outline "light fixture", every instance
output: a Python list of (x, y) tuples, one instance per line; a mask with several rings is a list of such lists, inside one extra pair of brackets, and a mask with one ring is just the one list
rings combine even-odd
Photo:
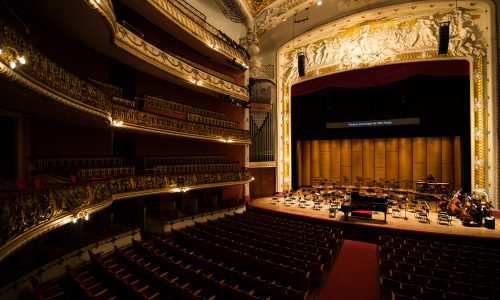
[(76, 224), (79, 219), (81, 219), (87, 221), (89, 220), (89, 212), (84, 210), (73, 214), (72, 218), (71, 219), (72, 223)]
[(317, 2), (318, 7), (319, 6), (323, 5), (322, 4), (322, 1), (320, 0)]
[(119, 120), (120, 121), (116, 120), (112, 120), (112, 121), (111, 125), (117, 127), (122, 127), (123, 125), (123, 121)]
[(3, 46), (0, 50), (0, 58), (6, 62), (7, 62), (9, 66), (11, 69), (15, 69), (17, 66), (18, 61), (21, 65), (25, 65), (27, 61), (24, 55), (20, 54), (15, 48), (8, 46)]
[(256, 180), (255, 179), (252, 175), (251, 180), (252, 181)]
[(231, 60), (231, 64), (239, 68), (243, 71), (245, 71), (249, 68), (248, 67), (245, 63), (240, 63), (236, 61), (236, 58), (234, 58)]

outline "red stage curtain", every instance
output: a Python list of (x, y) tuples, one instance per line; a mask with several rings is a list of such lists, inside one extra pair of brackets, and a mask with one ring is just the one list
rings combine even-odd
[(420, 62), (389, 65), (334, 74), (300, 83), (292, 86), (292, 96), (299, 96), (315, 92), (330, 86), (345, 88), (362, 88), (382, 85), (394, 82), (416, 75), (421, 75), (445, 77), (452, 76), (464, 76), (469, 75), (469, 66), (468, 61), (462, 60), (448, 60), (446, 61)]

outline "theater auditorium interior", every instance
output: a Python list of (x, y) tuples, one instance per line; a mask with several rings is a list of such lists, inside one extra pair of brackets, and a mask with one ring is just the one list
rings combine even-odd
[(500, 252), (499, 165), (498, 28), (500, 11), (495, 0), (109, 0), (0, 0), (0, 299), (486, 299), (500, 299)]

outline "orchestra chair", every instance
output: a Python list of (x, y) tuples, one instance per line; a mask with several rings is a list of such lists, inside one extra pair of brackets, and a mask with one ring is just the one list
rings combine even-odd
[(451, 218), (451, 216), (445, 211), (441, 211), (439, 212), (438, 213), (438, 218), (437, 216), (438, 222), (438, 224), (440, 224), (444, 223), (448, 225), (452, 225)]
[(403, 217), (402, 214), (402, 206), (403, 205), (399, 204), (395, 207), (397, 208), (393, 208), (392, 207), (391, 212), (392, 210), (391, 215), (394, 217), (400, 218)]

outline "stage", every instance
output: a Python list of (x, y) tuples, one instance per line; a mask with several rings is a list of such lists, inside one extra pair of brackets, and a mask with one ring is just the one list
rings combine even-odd
[(384, 222), (384, 213), (380, 212), (372, 212), (371, 219), (350, 217), (345, 221), (343, 212), (337, 211), (335, 217), (329, 215), (329, 206), (324, 203), (320, 209), (313, 209), (313, 205), (311, 202), (302, 209), (297, 202), (292, 204), (285, 202), (283, 197), (280, 197), (278, 202), (272, 200), (272, 197), (266, 197), (253, 199), (249, 203), (250, 205), (259, 208), (281, 212), (337, 222), (344, 224), (354, 224), (362, 226), (371, 226), (381, 228), (389, 228), (399, 230), (403, 230), (426, 233), (432, 233), (470, 237), (487, 238), (500, 239), (500, 232), (498, 219), (495, 219), (495, 229), (489, 229), (484, 226), (484, 221), (482, 227), (474, 227), (464, 226), (459, 219), (453, 217), (450, 223), (446, 222), (442, 222), (438, 223), (437, 202), (433, 201), (429, 203), (430, 209), (428, 216), (428, 220), (421, 218), (417, 218), (414, 211), (402, 209), (399, 213), (393, 213), (389, 207), (387, 215), (387, 222)]

